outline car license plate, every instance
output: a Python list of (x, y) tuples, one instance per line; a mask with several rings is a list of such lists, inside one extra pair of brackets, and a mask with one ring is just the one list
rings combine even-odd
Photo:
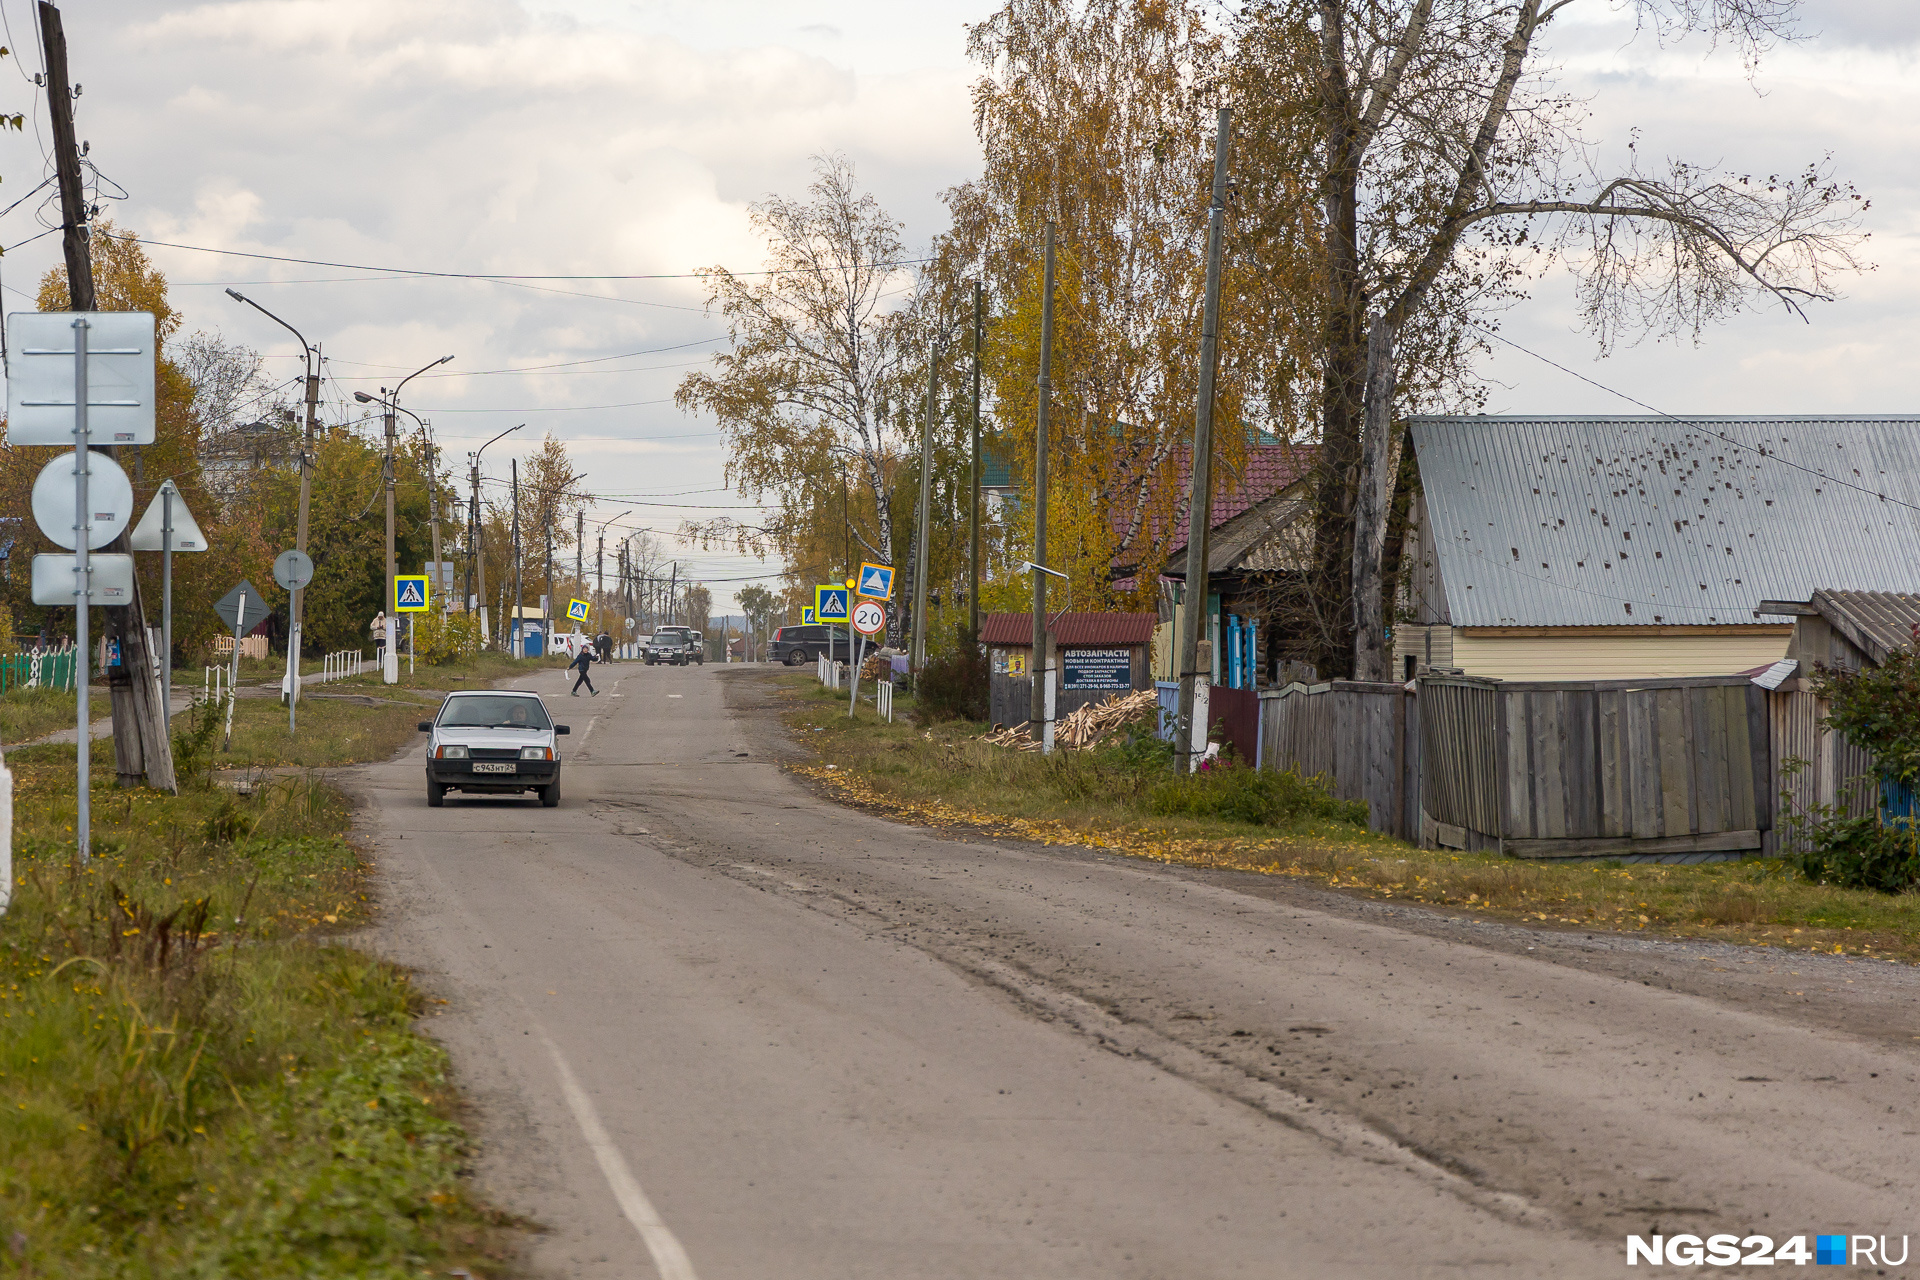
[(481, 773), (496, 774), (512, 774), (517, 772), (517, 764), (513, 762), (475, 762), (472, 766), (472, 771), (477, 774)]

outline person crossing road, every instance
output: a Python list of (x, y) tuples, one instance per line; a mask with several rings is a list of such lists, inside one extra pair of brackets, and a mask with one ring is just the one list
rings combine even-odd
[(569, 665), (569, 669), (576, 669), (579, 673), (570, 692), (570, 696), (577, 696), (581, 684), (585, 684), (590, 694), (597, 697), (599, 692), (593, 685), (588, 671), (594, 660), (593, 648), (583, 646)]

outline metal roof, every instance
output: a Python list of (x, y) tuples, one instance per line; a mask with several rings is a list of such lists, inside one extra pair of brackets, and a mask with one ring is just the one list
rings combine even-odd
[(1912, 591), (1920, 588), (1920, 417), (1722, 418), (1474, 417), (1412, 418), (1428, 518), (1427, 539), (1439, 564), (1450, 620), (1454, 626), (1688, 625), (1761, 623), (1755, 608), (1762, 599), (1807, 600), (1818, 590)]
[(1814, 593), (1811, 599), (1812, 607), (1849, 641), (1878, 665), (1885, 665), (1893, 650), (1912, 648), (1920, 643), (1920, 596), (1890, 592), (1823, 590)]
[[(1120, 613), (1061, 612), (1050, 615), (1049, 624), (1057, 645), (1115, 647), (1149, 644), (1159, 620), (1156, 613)], [(1032, 613), (992, 613), (982, 620), (980, 643), (1003, 648), (1032, 647)]]

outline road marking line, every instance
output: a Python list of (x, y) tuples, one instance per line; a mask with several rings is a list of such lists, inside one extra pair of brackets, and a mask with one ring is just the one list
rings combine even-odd
[(562, 1092), (622, 1211), (644, 1241), (661, 1280), (699, 1280), (685, 1250), (660, 1217), (624, 1161), (556, 1045), (541, 1031), (540, 1036), (554, 1063)]

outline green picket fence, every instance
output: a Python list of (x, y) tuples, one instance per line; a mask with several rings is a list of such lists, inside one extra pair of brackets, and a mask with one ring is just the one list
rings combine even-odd
[(0, 695), (17, 688), (39, 687), (71, 690), (74, 686), (75, 656), (72, 652), (50, 653), (19, 653), (0, 655)]

